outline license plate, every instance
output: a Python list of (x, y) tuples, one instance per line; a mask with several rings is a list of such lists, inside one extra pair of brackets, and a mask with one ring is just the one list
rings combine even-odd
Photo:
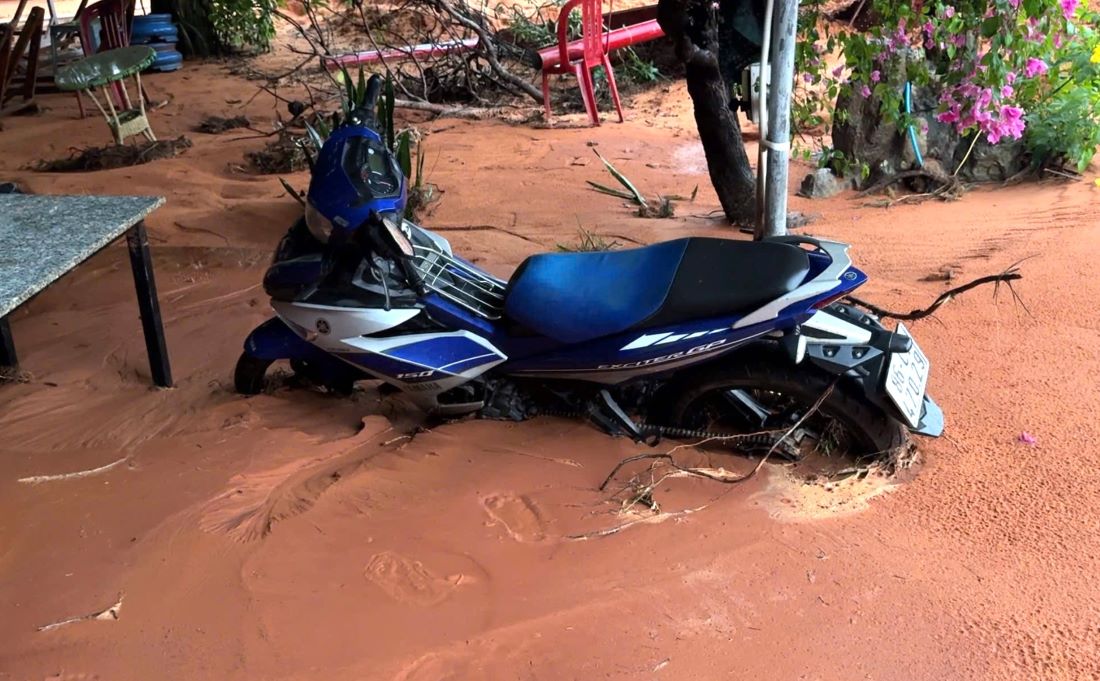
[[(887, 394), (903, 415), (910, 426), (917, 427), (921, 418), (924, 398), (931, 364), (914, 340), (908, 352), (891, 354), (888, 365), (885, 390)], [(905, 326), (899, 323), (895, 332), (911, 337)]]

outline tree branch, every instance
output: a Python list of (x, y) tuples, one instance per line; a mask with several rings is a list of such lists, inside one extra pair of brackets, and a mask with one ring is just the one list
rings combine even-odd
[(985, 284), (994, 283), (999, 288), (1000, 283), (1004, 282), (1012, 293), (1014, 299), (1022, 305), (1026, 311), (1030, 312), (1010, 282), (1022, 279), (1022, 275), (1018, 270), (1019, 261), (1000, 274), (984, 276), (967, 283), (944, 292), (934, 300), (932, 304), (925, 308), (912, 310), (908, 312), (895, 312), (879, 307), (853, 296), (846, 296), (845, 300), (850, 302), (869, 311), (880, 318), (891, 318), (903, 321), (911, 321), (921, 319), (932, 315), (942, 306), (960, 294)]

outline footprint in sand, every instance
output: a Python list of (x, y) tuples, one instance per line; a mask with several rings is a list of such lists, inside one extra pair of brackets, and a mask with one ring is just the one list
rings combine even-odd
[(436, 575), (424, 567), (422, 563), (393, 552), (386, 551), (375, 555), (365, 568), (365, 576), (396, 601), (421, 606), (428, 606), (436, 604), (447, 598), (465, 579), (464, 575), (458, 574), (444, 578)]
[(482, 500), (483, 505), (491, 520), (491, 524), (502, 524), (514, 540), (523, 543), (538, 542), (546, 539), (546, 531), (545, 522), (538, 508), (529, 497), (506, 494), (489, 496)]

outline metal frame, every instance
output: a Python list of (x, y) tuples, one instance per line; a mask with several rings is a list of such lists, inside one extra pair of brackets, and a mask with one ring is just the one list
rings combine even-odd
[[(126, 237), (140, 314), (152, 378), (156, 386), (166, 388), (173, 386), (170, 366), (157, 294), (147, 233), (143, 221), (139, 221), (126, 232)], [(7, 316), (0, 318), (0, 368), (18, 369), (18, 360)]]
[(172, 379), (153, 271), (153, 264), (149, 249), (148, 237), (143, 221), (139, 221), (127, 232), (126, 236), (142, 324), (153, 381), (158, 387), (172, 387)]
[(506, 284), (476, 269), (438, 248), (416, 244), (413, 249), (416, 254), (414, 264), (426, 287), (440, 296), (485, 319), (498, 321), (503, 313)]
[(18, 360), (9, 322), (7, 316), (0, 317), (0, 369), (10, 368), (14, 369), (18, 368)]

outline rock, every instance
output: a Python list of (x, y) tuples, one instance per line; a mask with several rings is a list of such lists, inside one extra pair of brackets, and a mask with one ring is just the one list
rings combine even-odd
[(844, 183), (834, 175), (830, 168), (820, 168), (806, 176), (803, 180), (798, 194), (808, 198), (827, 198), (839, 194), (844, 188)]
[[(981, 138), (974, 146), (969, 157), (959, 171), (960, 178), (969, 182), (1002, 182), (1024, 170), (1027, 165), (1026, 154), (1026, 147), (1022, 139), (1014, 141), (1003, 141), (996, 145), (991, 145)], [(963, 162), (970, 144), (970, 140), (964, 140), (956, 148), (954, 168)]]

